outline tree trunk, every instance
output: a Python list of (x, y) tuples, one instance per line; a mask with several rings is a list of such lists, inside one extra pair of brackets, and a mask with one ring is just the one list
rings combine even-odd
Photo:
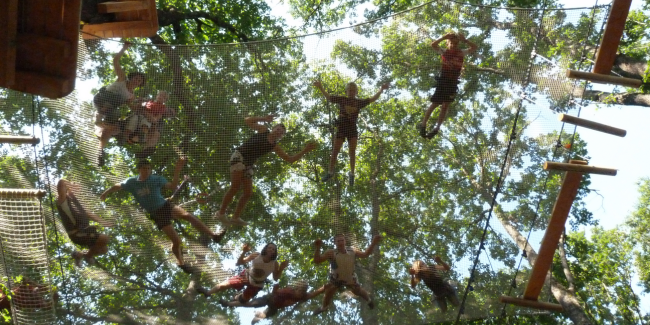
[(645, 74), (646, 69), (648, 69), (648, 62), (631, 58), (623, 54), (619, 54), (616, 58), (612, 70), (617, 73), (623, 77), (637, 79), (642, 79)]

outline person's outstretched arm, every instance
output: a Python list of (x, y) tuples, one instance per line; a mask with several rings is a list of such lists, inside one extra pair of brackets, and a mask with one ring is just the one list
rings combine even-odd
[(370, 245), (368, 247), (364, 252), (358, 251), (355, 252), (357, 257), (362, 258), (366, 258), (371, 255), (374, 249), (379, 243), (382, 239), (382, 235), (377, 235), (373, 237), (373, 238)]
[(410, 267), (409, 272), (411, 276), (411, 284), (410, 282), (411, 288), (415, 288), (420, 281), (420, 277), (416, 276), (417, 271), (415, 269), (411, 268)]
[(246, 125), (253, 129), (259, 133), (265, 132), (269, 130), (267, 127), (261, 124), (258, 123), (262, 122), (266, 122), (270, 123), (274, 120), (274, 116), (272, 115), (266, 115), (268, 116), (260, 117), (255, 116), (253, 117), (246, 117), (244, 120)]
[(314, 81), (313, 85), (323, 94), (327, 101), (330, 101), (330, 95), (325, 89), (322, 84), (319, 80), (315, 80), (317, 81)]
[(386, 84), (383, 84), (375, 95), (369, 99), (371, 104), (372, 103), (375, 102), (380, 96), (383, 92), (385, 90), (389, 88), (389, 83), (384, 83)]
[(69, 181), (62, 179), (60, 179), (57, 184), (57, 194), (58, 192), (57, 200), (57, 204), (61, 204), (66, 200), (68, 189), (71, 183)]
[(242, 252), (239, 257), (236, 263), (236, 265), (243, 265), (247, 263), (255, 258), (260, 254), (256, 252), (255, 252), (246, 256), (244, 255), (248, 252), (252, 250), (251, 249), (250, 245), (246, 244), (245, 243), (242, 247)]
[(323, 285), (318, 289), (314, 291), (310, 292), (309, 291), (303, 300), (304, 301), (309, 300), (319, 295), (325, 291), (326, 285)]
[(478, 46), (474, 43), (466, 39), (464, 35), (461, 33), (459, 33), (458, 36), (460, 40), (466, 43), (469, 47), (466, 51), (465, 49), (465, 54), (470, 54), (474, 52), (478, 49)]
[(108, 195), (121, 190), (122, 188), (121, 183), (120, 185), (119, 183), (114, 185), (101, 194), (100, 199), (103, 201), (105, 201)]
[(185, 165), (186, 161), (187, 161), (185, 157), (180, 157), (176, 164), (172, 180), (172, 181), (165, 184), (164, 188), (172, 190), (176, 189), (179, 183), (180, 175), (182, 169)]
[(289, 155), (278, 145), (275, 146), (274, 151), (280, 158), (289, 163), (292, 163), (297, 161), (301, 159), (304, 155), (313, 150), (318, 146), (316, 142), (310, 141), (309, 141), (303, 149), (294, 155)]
[(321, 254), (322, 240), (318, 239), (314, 242), (315, 248), (313, 261), (315, 264), (319, 264), (329, 259), (333, 256), (333, 252), (332, 250), (328, 250), (323, 254)]
[(442, 269), (447, 271), (451, 270), (450, 266), (442, 260), (439, 256), (435, 256), (434, 261), (439, 265), (436, 265), (437, 270), (438, 269)]
[(126, 75), (120, 64), (120, 60), (126, 50), (130, 47), (130, 43), (125, 43), (122, 48), (118, 53), (114, 55), (113, 61), (113, 65), (115, 73), (117, 77), (117, 81), (126, 81)]

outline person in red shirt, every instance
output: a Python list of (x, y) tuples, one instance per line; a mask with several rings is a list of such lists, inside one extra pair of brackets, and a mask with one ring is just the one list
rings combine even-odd
[(415, 288), (420, 281), (424, 281), (426, 286), (433, 291), (435, 299), (442, 312), (447, 312), (447, 299), (454, 306), (458, 306), (460, 303), (456, 291), (449, 282), (444, 280), (442, 272), (451, 270), (450, 266), (442, 260), (438, 255), (434, 259), (437, 265), (428, 265), (420, 260), (415, 261), (409, 271), (411, 275), (411, 287)]
[(345, 88), (346, 96), (334, 96), (329, 94), (324, 88), (321, 82), (317, 80), (313, 85), (323, 94), (327, 101), (338, 105), (339, 113), (336, 124), (337, 132), (333, 142), (332, 152), (327, 173), (322, 179), (323, 183), (327, 181), (334, 175), (334, 171), (338, 155), (346, 138), (349, 146), (350, 165), (349, 182), (351, 188), (354, 183), (354, 179), (356, 155), (356, 150), (358, 137), (357, 120), (361, 109), (376, 101), (380, 96), (384, 90), (388, 89), (389, 85), (388, 83), (382, 85), (378, 92), (371, 98), (362, 99), (356, 98), (358, 92), (358, 88), (356, 84), (352, 82), (348, 83)]
[[(455, 98), (464, 61), (464, 56), (473, 53), (478, 49), (477, 45), (470, 41), (466, 40), (462, 33), (449, 33), (431, 43), (432, 48), (442, 56), (442, 64), (440, 72), (436, 78), (437, 82), (435, 93), (430, 98), (431, 103), (422, 120), (417, 126), (420, 135), (424, 138), (431, 139), (439, 132), (441, 125), (445, 118), (449, 108), (449, 104), (453, 102)], [(441, 106), (441, 109), (435, 126), (429, 134), (426, 131), (427, 122), (435, 108)], [(439, 45), (443, 40), (447, 40), (447, 49), (443, 50)], [(465, 43), (470, 47), (467, 49), (459, 49), (460, 41)]]
[(246, 303), (242, 303), (236, 300), (232, 301), (227, 301), (223, 299), (219, 301), (222, 306), (227, 307), (262, 307), (267, 306), (266, 310), (256, 312), (251, 324), (255, 324), (263, 319), (269, 318), (275, 316), (279, 310), (308, 300), (313, 298), (324, 292), (325, 286), (322, 287), (314, 291), (307, 292), (308, 287), (306, 281), (297, 281), (294, 285), (284, 288), (279, 288), (278, 284), (274, 285), (271, 293), (259, 298), (254, 299)]

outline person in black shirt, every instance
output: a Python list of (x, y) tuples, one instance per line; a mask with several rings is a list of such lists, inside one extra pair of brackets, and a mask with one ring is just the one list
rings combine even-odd
[[(217, 213), (217, 218), (225, 224), (232, 224), (244, 226), (248, 224), (240, 218), (246, 204), (249, 200), (252, 194), (252, 177), (254, 174), (254, 164), (256, 160), (272, 151), (276, 153), (282, 159), (290, 163), (300, 160), (307, 153), (316, 148), (317, 144), (310, 141), (301, 151), (294, 155), (289, 155), (277, 144), (286, 133), (286, 127), (282, 124), (277, 124), (270, 130), (259, 122), (271, 122), (275, 119), (273, 115), (268, 115), (264, 117), (248, 117), (244, 119), (245, 123), (251, 128), (257, 132), (235, 150), (230, 159), (231, 186), (224, 196), (220, 209)], [(225, 213), (228, 206), (233, 200), (235, 195), (241, 188), (243, 188), (243, 194), (240, 198), (231, 221), (227, 219)]]
[(454, 306), (459, 306), (459, 300), (455, 290), (444, 278), (442, 272), (451, 270), (450, 266), (442, 260), (439, 256), (435, 256), (434, 260), (439, 265), (428, 265), (422, 261), (419, 260), (415, 261), (409, 271), (411, 275), (411, 287), (415, 288), (418, 283), (422, 280), (428, 288), (432, 290), (434, 294), (434, 298), (438, 304), (442, 312), (447, 312), (447, 299)]
[(95, 221), (105, 227), (111, 227), (113, 224), (101, 218), (90, 212), (86, 211), (74, 194), (73, 189), (76, 185), (66, 180), (60, 179), (57, 185), (58, 196), (57, 199), (57, 207), (59, 215), (71, 241), (80, 246), (90, 248), (85, 252), (76, 251), (71, 254), (77, 267), (81, 266), (81, 259), (85, 260), (87, 264), (91, 265), (95, 263), (94, 257), (105, 254), (108, 250), (107, 245), (110, 239), (107, 235), (98, 233), (97, 228), (89, 225), (89, 220)]
[(338, 105), (339, 113), (336, 124), (337, 132), (333, 142), (332, 152), (329, 164), (328, 171), (322, 179), (323, 183), (327, 181), (334, 175), (334, 171), (338, 155), (344, 142), (347, 138), (349, 148), (350, 162), (349, 183), (351, 187), (353, 186), (355, 169), (357, 141), (358, 137), (357, 120), (361, 109), (376, 101), (380, 96), (384, 90), (388, 89), (389, 85), (388, 83), (382, 85), (378, 92), (371, 98), (362, 99), (356, 98), (358, 92), (358, 88), (356, 84), (352, 82), (347, 84), (345, 90), (346, 96), (334, 96), (329, 94), (324, 88), (321, 82), (317, 80), (314, 85), (325, 97), (327, 101)]

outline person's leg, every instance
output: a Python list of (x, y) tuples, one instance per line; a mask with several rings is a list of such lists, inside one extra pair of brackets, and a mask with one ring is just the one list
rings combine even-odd
[(427, 127), (426, 126), (431, 115), (435, 109), (436, 108), (442, 104), (438, 102), (432, 102), (426, 111), (420, 124), (421, 125), (425, 127)]
[(322, 306), (320, 307), (314, 311), (314, 315), (317, 315), (325, 311), (329, 308), (329, 306), (333, 299), (333, 297), (337, 289), (337, 287), (333, 285), (329, 284), (325, 291), (323, 299)]
[(355, 171), (356, 159), (356, 151), (358, 139), (357, 137), (353, 137), (348, 139), (349, 151), (350, 160), (350, 164), (349, 185), (352, 187), (354, 184)]
[(444, 297), (438, 297), (437, 296), (436, 301), (440, 309), (443, 313), (447, 311), (447, 305), (446, 298)]
[(243, 225), (247, 224), (241, 219), (241, 215), (247, 203), (252, 196), (253, 186), (252, 180), (252, 176), (244, 175), (242, 181), (241, 181), (243, 189), (243, 193), (239, 200), (233, 216), (232, 222), (238, 224)]
[(85, 254), (85, 258), (93, 258), (96, 256), (102, 255), (107, 253), (108, 249), (107, 245), (108, 241), (109, 243), (110, 237), (104, 234), (100, 234), (97, 239), (97, 240), (93, 246), (89, 248), (88, 252)]
[(239, 190), (241, 186), (244, 175), (245, 170), (231, 170), (231, 185), (227, 192), (224, 195), (220, 209), (218, 213), (221, 215), (225, 215), (226, 210), (229, 204), (233, 201), (234, 197)]
[(339, 154), (344, 142), (345, 142), (345, 138), (342, 138), (336, 137), (333, 142), (333, 146), (328, 168), (328, 173), (324, 176), (322, 180), (325, 181), (329, 180), (334, 174), (334, 172), (336, 165), (338, 154)]
[(175, 255), (177, 259), (178, 265), (184, 265), (184, 262), (182, 254), (181, 244), (181, 240), (179, 236), (175, 230), (172, 225), (167, 225), (161, 229), (167, 236), (172, 242), (172, 251), (174, 255)]
[(454, 289), (454, 293), (448, 296), (448, 298), (450, 302), (454, 307), (458, 307), (460, 304), (460, 302), (456, 292)]
[(204, 224), (201, 220), (189, 213), (179, 206), (173, 205), (171, 209), (172, 214), (172, 218), (176, 219), (180, 219), (188, 221), (193, 227), (202, 233), (212, 236), (216, 235), (210, 230), (208, 226)]
[(447, 114), (449, 107), (450, 103), (448, 102), (446, 102), (441, 105), (441, 109), (435, 126), (433, 132), (436, 133), (438, 132)]

